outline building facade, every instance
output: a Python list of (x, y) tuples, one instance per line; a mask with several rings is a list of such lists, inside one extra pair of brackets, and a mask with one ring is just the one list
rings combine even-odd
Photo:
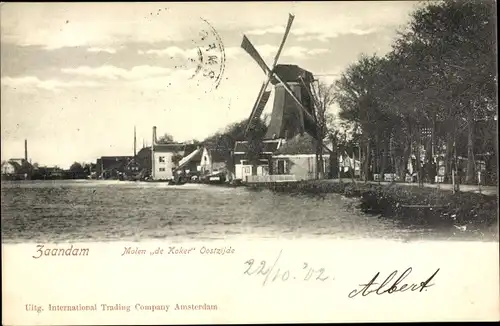
[(15, 167), (14, 163), (7, 161), (3, 161), (1, 165), (1, 171), (2, 175), (11, 175), (15, 174), (16, 170), (16, 165)]
[(218, 152), (208, 147), (203, 147), (201, 154), (201, 159), (199, 164), (200, 176), (208, 175), (219, 172), (225, 172), (227, 165), (226, 158)]
[(185, 145), (178, 143), (171, 143), (169, 144), (155, 144), (152, 147), (152, 176), (153, 180), (169, 180), (173, 179), (173, 170), (177, 165), (176, 159), (184, 157), (184, 149)]
[(96, 160), (96, 174), (97, 178), (102, 179), (115, 179), (120, 177), (120, 175), (126, 172), (131, 160), (133, 160), (133, 156), (104, 156)]

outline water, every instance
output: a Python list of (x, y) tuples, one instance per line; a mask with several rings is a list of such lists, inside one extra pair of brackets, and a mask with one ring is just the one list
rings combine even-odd
[(161, 239), (210, 239), (245, 238), (311, 238), (324, 237), (342, 239), (374, 238), (401, 239), (405, 240), (444, 237), (464, 237), (453, 233), (403, 226), (392, 220), (364, 214), (356, 208), (356, 199), (348, 199), (336, 194), (329, 194), (323, 197), (295, 196), (273, 193), (269, 191), (251, 191), (245, 188), (231, 188), (194, 184), (171, 186), (161, 183), (106, 181), (59, 181), (2, 182), (2, 243), (84, 241), (137, 241)]

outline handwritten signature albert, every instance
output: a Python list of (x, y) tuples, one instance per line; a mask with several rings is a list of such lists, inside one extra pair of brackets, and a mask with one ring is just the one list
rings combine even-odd
[(393, 283), (392, 281), (398, 273), (397, 269), (394, 271), (381, 283), (376, 283), (377, 278), (381, 275), (378, 271), (373, 278), (367, 284), (359, 284), (360, 288), (351, 291), (348, 296), (350, 298), (354, 298), (360, 294), (366, 296), (373, 293), (380, 295), (387, 293), (390, 294), (398, 292), (404, 292), (409, 290), (413, 292), (416, 291), (422, 292), (435, 284), (430, 284), (431, 280), (436, 276), (440, 269), (439, 268), (426, 280), (419, 283), (412, 283), (411, 285), (402, 281), (412, 273), (412, 268), (408, 267)]

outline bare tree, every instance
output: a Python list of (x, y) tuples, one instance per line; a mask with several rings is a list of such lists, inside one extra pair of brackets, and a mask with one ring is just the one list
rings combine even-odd
[(312, 85), (312, 96), (314, 104), (314, 116), (316, 120), (317, 135), (316, 138), (316, 179), (320, 179), (320, 174), (324, 175), (323, 153), (324, 145), (324, 141), (328, 136), (334, 120), (334, 116), (330, 109), (335, 102), (334, 91), (334, 84), (328, 84), (324, 82), (318, 81), (318, 83)]

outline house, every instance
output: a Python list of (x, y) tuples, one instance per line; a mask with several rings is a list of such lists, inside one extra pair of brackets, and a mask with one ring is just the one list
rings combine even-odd
[(65, 171), (62, 169), (58, 167), (46, 167), (42, 166), (37, 169), (37, 172), (35, 178), (38, 179), (45, 180), (64, 179), (65, 177)]
[[(316, 178), (317, 163), (316, 162), (316, 147), (314, 139), (308, 134), (299, 135), (287, 140), (282, 138), (262, 141), (262, 147), (259, 156), (253, 160), (254, 165), (248, 158), (248, 153), (251, 152), (249, 143), (244, 141), (237, 142), (234, 151), (235, 163), (235, 178), (247, 182), (266, 182), (311, 180)], [(322, 160), (323, 172), (329, 171), (330, 167), (330, 156), (328, 151), (324, 151)]]
[(104, 156), (96, 160), (96, 173), (99, 178), (103, 179), (118, 178), (120, 174), (125, 173), (130, 162), (133, 158), (133, 156)]
[[(271, 161), (271, 174), (276, 175), (285, 175), (290, 177), (287, 179), (298, 181), (315, 179), (317, 170), (316, 149), (313, 138), (307, 134), (302, 135), (298, 135), (282, 144), (272, 156)], [(328, 171), (329, 167), (329, 153), (324, 153), (321, 164), (323, 165), (322, 171)]]
[[(237, 141), (235, 144), (235, 148), (233, 153), (234, 169), (234, 173), (235, 179), (244, 180), (249, 176), (256, 175), (267, 175), (272, 174), (272, 168), (271, 159), (273, 155), (285, 141), (284, 139), (271, 139), (269, 140), (263, 140), (259, 147), (262, 147), (258, 150), (251, 148), (256, 145), (248, 141)], [(258, 154), (253, 154), (255, 157), (251, 160), (252, 152), (258, 152)]]
[(1, 165), (1, 174), (4, 175), (11, 175), (15, 174), (16, 170), (16, 165), (14, 162), (8, 161), (3, 161)]
[(32, 177), (33, 171), (33, 167), (28, 160), (28, 150), (27, 141), (25, 138), (24, 147), (24, 158), (13, 158), (7, 161), (1, 162), (1, 172), (2, 178), (13, 179), (27, 179)]
[(186, 146), (185, 154), (187, 154), (183, 158), (179, 163), (178, 169), (180, 168), (185, 174), (190, 176), (199, 175), (201, 170), (200, 166), (202, 159), (202, 148), (198, 146), (193, 150), (193, 147), (189, 145)]
[[(153, 145), (152, 150), (152, 176), (153, 180), (170, 180), (174, 177), (173, 170), (178, 167), (181, 160), (195, 150), (197, 148), (183, 143), (174, 143), (158, 144), (158, 143)], [(193, 169), (190, 165), (187, 168), (188, 170)], [(197, 169), (195, 164), (194, 169)]]
[[(156, 135), (156, 125), (153, 128), (153, 140), (151, 148), (151, 178), (154, 180), (172, 180), (174, 177), (174, 172), (181, 172), (185, 170), (196, 169), (197, 164), (190, 161), (195, 155), (192, 153), (200, 147), (195, 144), (190, 144), (174, 142), (164, 143), (158, 143)], [(188, 155), (193, 154), (193, 157)], [(178, 171), (173, 170), (178, 169)]]
[(200, 158), (199, 169), (200, 175), (203, 176), (209, 175), (220, 172), (226, 172), (227, 168), (227, 157), (221, 152), (209, 146), (204, 146), (201, 152)]
[(20, 159), (14, 158), (7, 161), (2, 162), (1, 170), (2, 169), (1, 173), (3, 178), (20, 180), (25, 179), (30, 179), (33, 173), (33, 166), (25, 159)]

